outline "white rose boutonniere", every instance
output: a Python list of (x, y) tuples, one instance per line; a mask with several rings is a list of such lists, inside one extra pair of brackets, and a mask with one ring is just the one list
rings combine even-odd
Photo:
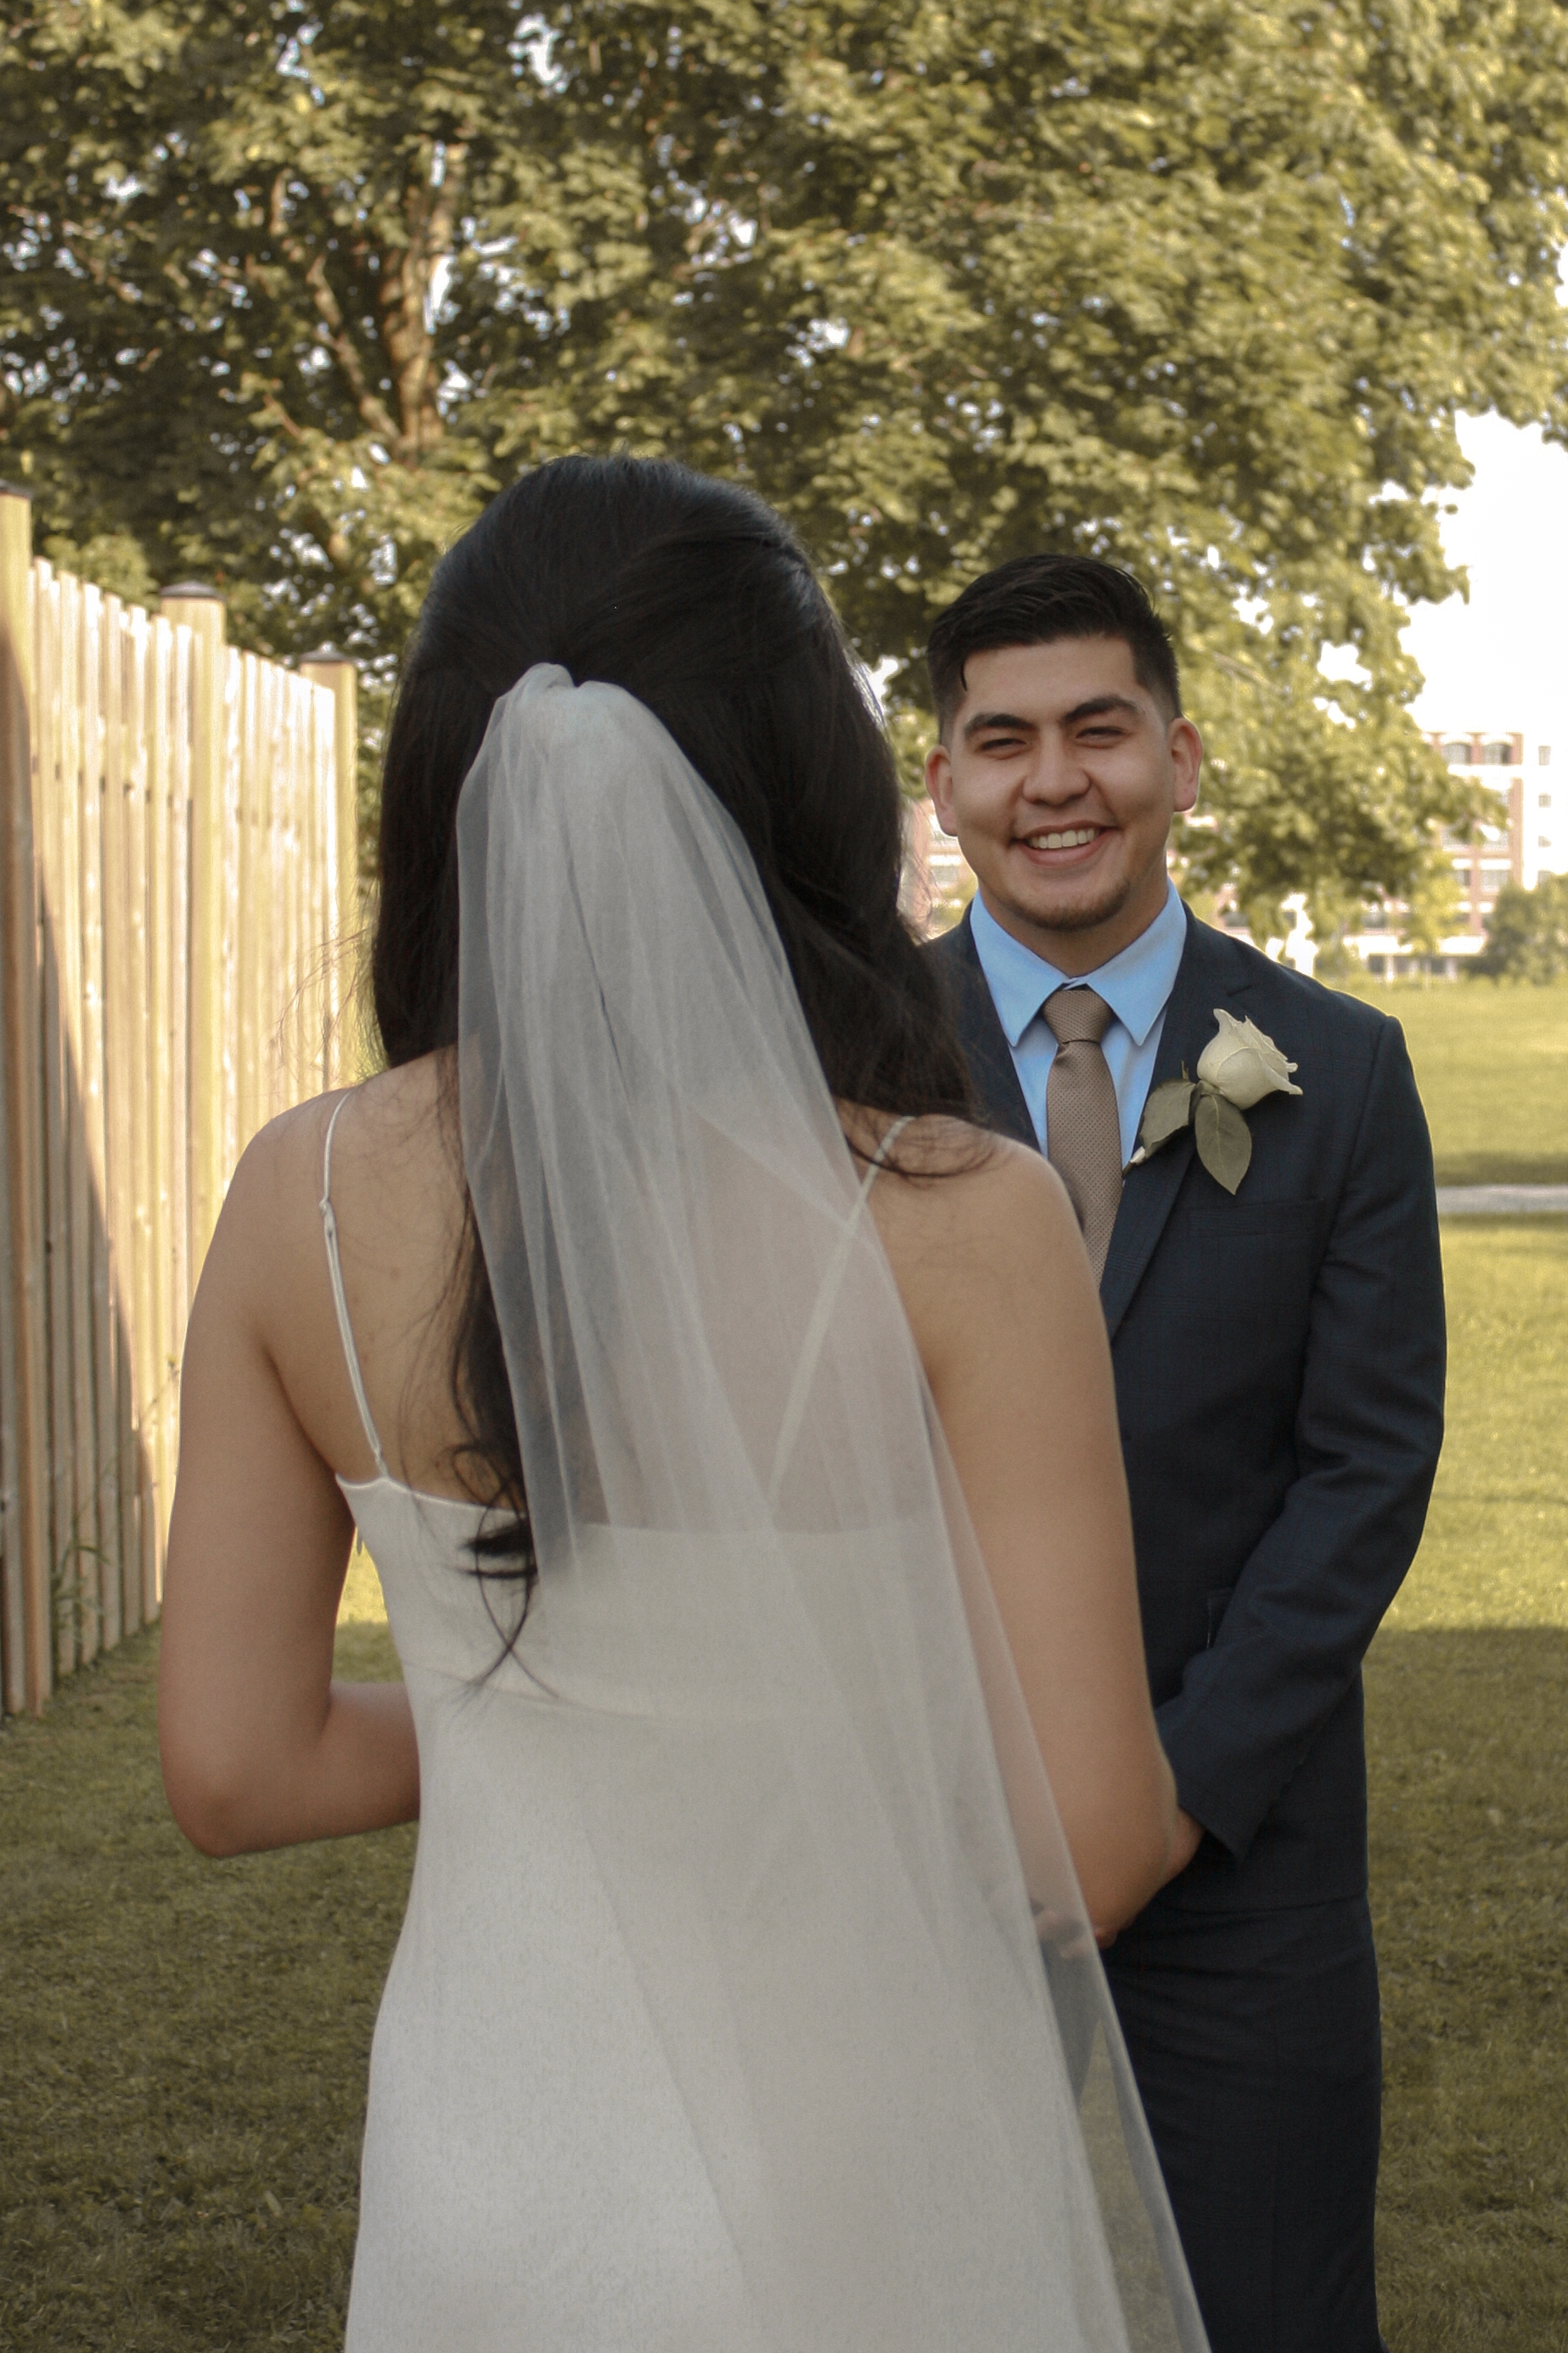
[(1253, 1143), (1243, 1113), (1274, 1092), (1300, 1097), (1303, 1091), (1290, 1082), (1297, 1066), (1252, 1022), (1215, 1008), (1216, 1032), (1198, 1060), (1196, 1080), (1184, 1077), (1154, 1089), (1146, 1104), (1131, 1164), (1136, 1166), (1191, 1123), (1200, 1160), (1216, 1181), (1234, 1196), (1249, 1166)]

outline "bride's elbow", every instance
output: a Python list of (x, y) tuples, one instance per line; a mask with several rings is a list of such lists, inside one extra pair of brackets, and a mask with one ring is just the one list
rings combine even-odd
[(166, 1763), (163, 1775), (165, 1793), (174, 1820), (188, 1841), (202, 1854), (212, 1859), (228, 1859), (248, 1851), (249, 1845), (239, 1810), (232, 1793), (185, 1772), (171, 1772)]
[(200, 1853), (211, 1859), (228, 1859), (248, 1851), (250, 1843), (231, 1803), (216, 1792), (193, 1788), (188, 1783), (164, 1776), (165, 1791), (173, 1818), (184, 1837)]
[(181, 1736), (165, 1722), (161, 1733), (161, 1762), (165, 1795), (175, 1823), (191, 1844), (210, 1859), (230, 1859), (268, 1842), (257, 1835), (257, 1778), (237, 1757), (221, 1754)]
[(1132, 1843), (1080, 1872), (1080, 1885), (1086, 1910), (1101, 1941), (1125, 1928), (1145, 1907), (1164, 1883), (1169, 1842), (1163, 1838)]

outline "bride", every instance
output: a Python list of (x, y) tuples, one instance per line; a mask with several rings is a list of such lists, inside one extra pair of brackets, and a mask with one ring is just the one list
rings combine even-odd
[[(274, 1122), (245, 1153), (207, 1258), (190, 1324), (162, 1644), (161, 1736), (171, 1806), (198, 1847), (222, 1855), (421, 1820), (414, 1884), (374, 2034), (348, 2344), (357, 2353), (1107, 2353), (1205, 2342), (1094, 1955), (1163, 1879), (1174, 1808), (1144, 1675), (1107, 1343), (1072, 1213), (1045, 1163), (968, 1126), (962, 1062), (899, 912), (900, 803), (889, 750), (826, 602), (785, 527), (748, 493), (665, 463), (570, 459), (542, 467), (497, 499), (440, 565), (404, 669), (385, 760), (373, 983), (386, 1070)], [(356, 1523), (382, 1577), (403, 1683), (332, 1682), (334, 1617)]]

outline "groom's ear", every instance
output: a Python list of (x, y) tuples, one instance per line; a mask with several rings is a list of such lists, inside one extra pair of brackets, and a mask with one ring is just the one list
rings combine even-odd
[(951, 835), (956, 832), (953, 812), (952, 764), (948, 747), (940, 740), (927, 754), (924, 765), (925, 783), (942, 830)]
[(1168, 751), (1171, 761), (1174, 786), (1173, 805), (1177, 814), (1188, 815), (1196, 806), (1199, 791), (1199, 779), (1204, 754), (1202, 740), (1194, 724), (1184, 715), (1179, 715), (1171, 722), (1168, 738)]

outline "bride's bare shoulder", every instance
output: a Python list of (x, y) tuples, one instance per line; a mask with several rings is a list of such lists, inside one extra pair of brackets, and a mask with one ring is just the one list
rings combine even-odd
[(1007, 1335), (1016, 1330), (1032, 1346), (1049, 1340), (1063, 1318), (1084, 1314), (1092, 1303), (1093, 1288), (1076, 1219), (1060, 1179), (1039, 1153), (957, 1121), (921, 1119), (903, 1130), (871, 1192), (871, 1208), (924, 1366), (941, 1401), (950, 1379), (963, 1380), (975, 1346), (1007, 1355)]
[[(896, 1136), (871, 1195), (872, 1205), (897, 1273), (918, 1275), (923, 1261), (936, 1256), (947, 1266), (1018, 1265), (1020, 1259), (1077, 1244), (1077, 1227), (1061, 1182), (1039, 1153), (953, 1117), (925, 1117), (910, 1121)], [(875, 1149), (889, 1124), (883, 1121), (874, 1137), (846, 1128), (862, 1153)]]
[(383, 1217), (405, 1194), (426, 1208), (432, 1187), (450, 1178), (451, 1150), (444, 1134), (445, 1075), (441, 1057), (429, 1056), (398, 1070), (383, 1071), (353, 1087), (307, 1099), (267, 1123), (246, 1146), (229, 1188), (219, 1229), (219, 1247), (286, 1250), (295, 1245), (313, 1260), (320, 1250), (320, 1200), (327, 1129), (339, 1111), (332, 1144), (331, 1190), (341, 1222), (351, 1229), (361, 1222), (359, 1210), (371, 1206)]

